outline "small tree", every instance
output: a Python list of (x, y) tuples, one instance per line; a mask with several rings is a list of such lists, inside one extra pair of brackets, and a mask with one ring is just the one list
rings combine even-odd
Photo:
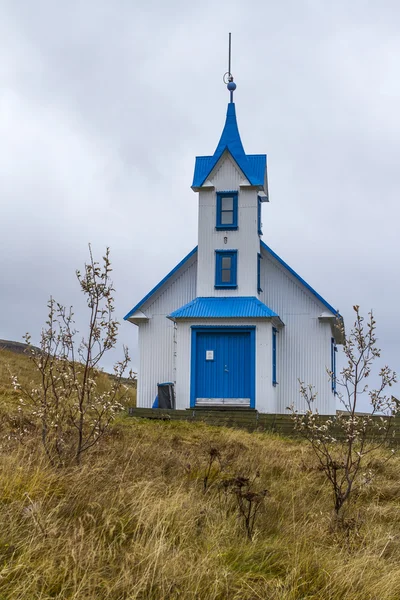
[[(328, 418), (320, 416), (314, 408), (314, 404), (317, 394), (313, 386), (300, 382), (300, 393), (309, 408), (304, 414), (299, 414), (293, 407), (289, 407), (295, 421), (295, 429), (309, 442), (321, 469), (330, 485), (333, 492), (334, 502), (334, 514), (337, 520), (341, 516), (342, 508), (361, 483), (361, 470), (365, 463), (365, 459), (387, 443), (392, 430), (393, 418), (399, 410), (400, 402), (392, 396), (385, 393), (397, 380), (396, 373), (386, 366), (380, 369), (379, 376), (380, 383), (377, 389), (369, 390), (367, 381), (371, 374), (374, 361), (381, 356), (375, 333), (377, 325), (371, 311), (366, 322), (360, 313), (359, 306), (354, 306), (355, 322), (350, 334), (345, 340), (343, 348), (347, 363), (334, 383), (342, 390), (337, 392), (344, 409), (341, 413)], [(357, 413), (361, 395), (369, 396), (370, 410), (368, 414)], [(331, 380), (335, 377), (333, 372), (327, 371)]]
[(73, 311), (58, 303), (51, 297), (48, 303), (48, 320), (41, 334), (40, 351), (32, 346), (29, 333), (24, 336), (39, 381), (28, 388), (20, 385), (17, 376), (13, 378), (15, 388), (21, 392), (20, 410), (29, 421), (35, 423), (40, 430), (43, 447), (51, 463), (59, 465), (74, 461), (79, 465), (83, 454), (95, 445), (107, 431), (117, 411), (122, 408), (121, 402), (124, 386), (122, 378), (130, 360), (127, 349), (123, 348), (123, 359), (114, 365), (114, 378), (107, 382), (99, 369), (99, 364), (105, 353), (116, 346), (119, 322), (114, 319), (114, 290), (110, 275), (112, 271), (107, 247), (102, 266), (94, 260), (89, 244), (90, 259), (83, 272), (76, 272), (80, 287), (86, 298), (89, 314), (89, 320), (87, 338), (77, 339)]

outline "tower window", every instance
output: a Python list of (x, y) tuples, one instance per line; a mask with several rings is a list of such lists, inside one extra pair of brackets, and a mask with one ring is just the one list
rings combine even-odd
[(217, 192), (217, 206), (216, 229), (229, 230), (233, 230), (238, 228), (238, 192)]
[(258, 233), (260, 237), (262, 235), (262, 231), (261, 212), (261, 206), (262, 204), (260, 196), (258, 196), (257, 199), (258, 204), (257, 209), (258, 210), (257, 215), (257, 217)]
[(227, 251), (223, 250), (216, 250), (215, 284), (215, 288), (237, 288), (237, 250), (231, 250)]

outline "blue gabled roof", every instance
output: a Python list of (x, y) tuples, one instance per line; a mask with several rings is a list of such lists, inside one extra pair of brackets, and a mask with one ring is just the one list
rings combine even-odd
[(235, 104), (231, 102), (228, 107), (225, 125), (219, 142), (213, 156), (196, 157), (194, 177), (192, 187), (196, 188), (201, 187), (225, 151), (229, 152), (241, 170), (249, 181), (251, 185), (259, 186), (263, 186), (266, 166), (266, 155), (246, 155), (241, 140), (236, 119)]
[(299, 275), (268, 246), (261, 240), (261, 247), (274, 258), (286, 269), (304, 286), (330, 311), (339, 318), (342, 318), (338, 310), (335, 309), (319, 294)]
[(192, 301), (173, 312), (168, 316), (173, 319), (180, 318), (267, 318), (278, 317), (277, 314), (255, 297), (197, 297)]
[(197, 245), (190, 253), (186, 255), (184, 259), (177, 264), (175, 268), (170, 271), (147, 295), (143, 297), (141, 301), (136, 305), (133, 308), (124, 318), (124, 320), (128, 320), (136, 311), (140, 309), (147, 300), (165, 283), (197, 252)]
[[(268, 246), (261, 240), (261, 247), (270, 255), (274, 258), (286, 269), (307, 289), (334, 315), (342, 321), (342, 317), (339, 311), (335, 309), (319, 294), (299, 275)], [(124, 318), (126, 320), (142, 307), (144, 303), (166, 283), (197, 251), (197, 246), (152, 289)], [(229, 301), (244, 300), (252, 300), (257, 302), (271, 312), (271, 315), (263, 314), (260, 316), (278, 316), (255, 297), (233, 297), (228, 299)], [(171, 314), (170, 317), (175, 316), (175, 313), (184, 309), (201, 298), (196, 298), (192, 302)], [(224, 300), (225, 298), (202, 298), (202, 300)], [(244, 310), (244, 306), (237, 304), (238, 310)], [(243, 314), (239, 315), (230, 314), (227, 316), (243, 316)]]

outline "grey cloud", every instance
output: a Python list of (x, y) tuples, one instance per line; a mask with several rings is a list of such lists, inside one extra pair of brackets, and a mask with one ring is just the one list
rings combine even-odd
[[(190, 188), (195, 155), (212, 153), (221, 133), (228, 97), (221, 80), (227, 63), (227, 32), (233, 31), (233, 70), (238, 86), (235, 99), (242, 138), (247, 151), (268, 153), (271, 203), (263, 209), (264, 239), (330, 302), (341, 309), (349, 327), (353, 303), (376, 310), (383, 360), (399, 370), (397, 299), (399, 295), (399, 199), (398, 158), (400, 154), (399, 5), (393, 1), (366, 4), (363, 0), (331, 2), (285, 0), (279, 3), (239, 0), (197, 4), (180, 1), (139, 3), (125, 0), (56, 3), (46, 0), (34, 2), (3, 1), (0, 22), (1, 53), (0, 58), (0, 189), (2, 257), (1, 338), (19, 339), (29, 329), (36, 340), (44, 319), (46, 298), (51, 294), (67, 304), (83, 307), (73, 275), (87, 257), (87, 242), (92, 242), (97, 255), (111, 245), (118, 312), (120, 318), (197, 243), (197, 200)], [(121, 324), (121, 342), (131, 346), (136, 365), (136, 328)], [(81, 312), (77, 310), (78, 325), (85, 326)]]

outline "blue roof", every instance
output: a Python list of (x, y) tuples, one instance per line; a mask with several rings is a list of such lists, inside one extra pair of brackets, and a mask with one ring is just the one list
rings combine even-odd
[(342, 318), (338, 310), (335, 309), (319, 294), (299, 275), (268, 246), (261, 240), (261, 247), (274, 258), (286, 269), (304, 286), (330, 311), (335, 315), (340, 318)]
[(198, 297), (170, 314), (169, 318), (231, 318), (265, 318), (278, 317), (277, 314), (255, 297)]
[[(261, 248), (274, 258), (286, 269), (307, 289), (331, 312), (340, 319), (343, 319), (338, 310), (335, 309), (319, 294), (299, 275), (268, 246), (261, 240)], [(144, 303), (148, 300), (193, 256), (194, 256), (197, 251), (197, 246), (152, 289), (123, 319), (127, 320), (138, 310), (142, 307)], [(233, 297), (227, 299), (231, 301), (240, 299), (241, 300), (254, 300), (258, 302), (268, 310), (271, 310), (254, 297)], [(194, 302), (200, 299), (198, 298), (179, 310), (180, 311), (189, 306)], [(224, 300), (226, 298), (212, 298), (212, 300)], [(210, 298), (202, 298), (202, 300), (211, 300)], [(175, 316), (176, 311), (169, 316)], [(277, 316), (274, 313), (268, 316)], [(234, 316), (233, 313), (227, 316)], [(239, 317), (243, 315), (235, 315)], [(267, 316), (264, 314), (260, 316)]]
[(204, 156), (196, 158), (194, 177), (192, 187), (201, 187), (225, 151), (228, 151), (251, 184), (257, 186), (263, 186), (266, 166), (266, 155), (246, 155), (241, 140), (238, 128), (234, 103), (229, 103), (228, 106), (225, 125), (219, 142), (213, 156)]

